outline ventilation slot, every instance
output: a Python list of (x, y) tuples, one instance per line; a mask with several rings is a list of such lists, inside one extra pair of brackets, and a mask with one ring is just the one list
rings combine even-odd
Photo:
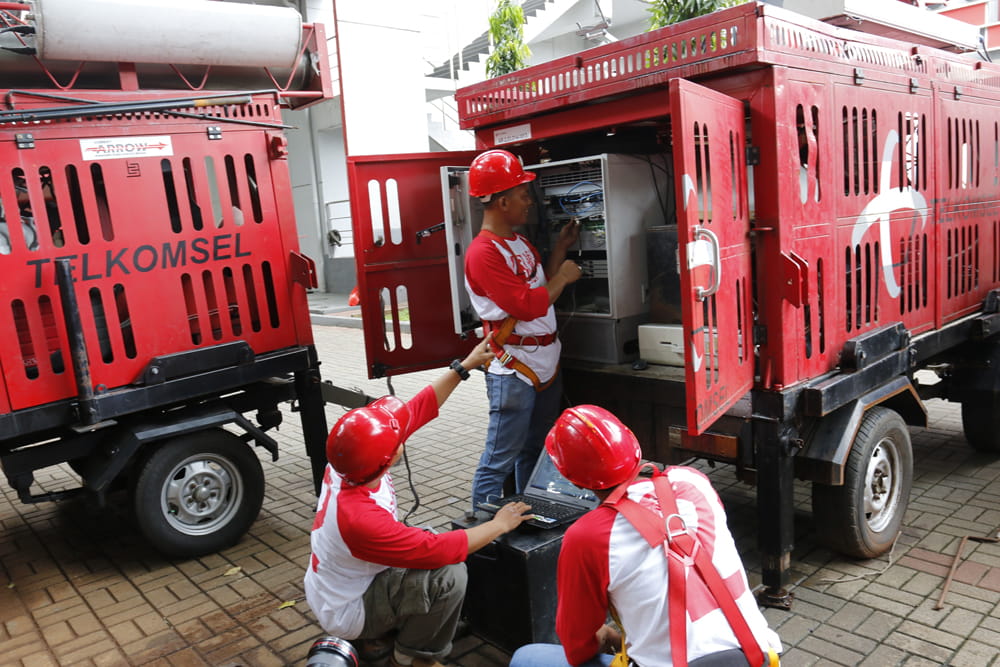
[(842, 135), (844, 190), (846, 196), (877, 193), (879, 189), (878, 176), (879, 172), (878, 143), (878, 122), (876, 110), (872, 109), (844, 106), (842, 110)]
[(946, 297), (951, 298), (975, 291), (979, 286), (979, 234), (978, 227), (972, 226), (966, 226), (948, 230), (946, 237), (946, 252), (947, 256), (946, 269)]
[(876, 242), (856, 245), (845, 249), (845, 261), (846, 331), (858, 330), (879, 320), (879, 306), (878, 305), (880, 265), (879, 267), (880, 245)]
[[(41, 295), (37, 301), (38, 313), (29, 313), (24, 301), (15, 298), (11, 305), (13, 318), (25, 375), (30, 380), (38, 379), (43, 373), (63, 374), (66, 369), (61, 347), (60, 332), (51, 300), (47, 295)], [(32, 321), (40, 322), (41, 330), (36, 329), (33, 335)]]
[(953, 189), (967, 189), (979, 187), (980, 159), (980, 143), (979, 122), (968, 119), (960, 119), (950, 118), (948, 122), (948, 173), (949, 187)]
[(927, 234), (900, 238), (900, 291), (899, 302), (901, 315), (927, 306), (928, 275)]

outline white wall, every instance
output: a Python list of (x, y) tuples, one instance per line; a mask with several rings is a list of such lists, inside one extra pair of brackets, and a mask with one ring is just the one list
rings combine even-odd
[(416, 3), (408, 0), (336, 0), (338, 26), (341, 80), (343, 88), (344, 122), (348, 150), (351, 155), (421, 152), (427, 150), (427, 132), (420, 35), (417, 27), (420, 22)]

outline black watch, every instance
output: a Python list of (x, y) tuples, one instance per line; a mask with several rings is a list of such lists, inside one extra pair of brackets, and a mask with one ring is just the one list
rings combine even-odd
[(462, 381), (469, 379), (470, 375), (469, 371), (463, 367), (461, 363), (458, 359), (451, 361), (450, 368), (457, 373)]

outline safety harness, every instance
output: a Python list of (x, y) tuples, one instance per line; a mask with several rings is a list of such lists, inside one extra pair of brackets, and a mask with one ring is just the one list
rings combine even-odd
[[(660, 472), (649, 464), (645, 464), (653, 469), (652, 483), (663, 517), (628, 497), (626, 492), (634, 477), (619, 485), (602, 503), (622, 514), (652, 548), (662, 545), (668, 564), (668, 609), (670, 629), (670, 642), (673, 667), (687, 667), (687, 613), (686, 596), (689, 571), (691, 566), (705, 584), (730, 624), (750, 667), (779, 666), (778, 654), (770, 649), (765, 656), (730, 591), (712, 561), (712, 555), (689, 531), (677, 508), (676, 499), (666, 471)], [(622, 628), (622, 646), (612, 665), (624, 667), (628, 664), (624, 632)]]
[(520, 346), (525, 345), (536, 345), (540, 347), (551, 344), (557, 339), (557, 334), (553, 332), (548, 334), (523, 336), (518, 334), (514, 334), (513, 330), (518, 320), (509, 315), (506, 319), (498, 322), (494, 321), (486, 322), (487, 332), (489, 343), (498, 363), (505, 367), (518, 371), (532, 382), (536, 392), (540, 392), (547, 388), (554, 380), (558, 373), (558, 369), (548, 381), (541, 383), (536, 373), (528, 366), (505, 349), (504, 345)]
[[(502, 320), (484, 322), (485, 332), (489, 340), (489, 344), (498, 362), (503, 366), (519, 372), (530, 380), (537, 392), (541, 392), (550, 385), (558, 374), (558, 369), (547, 382), (541, 383), (536, 373), (528, 366), (505, 349), (504, 345), (517, 346), (530, 346), (543, 347), (554, 343), (557, 339), (557, 332), (534, 335), (521, 335), (513, 332), (518, 320), (511, 315)], [(487, 230), (483, 230), (479, 233), (488, 235), (495, 241), (501, 242), (512, 257), (516, 256), (505, 238)], [(525, 280), (531, 281), (532, 276), (525, 275)]]

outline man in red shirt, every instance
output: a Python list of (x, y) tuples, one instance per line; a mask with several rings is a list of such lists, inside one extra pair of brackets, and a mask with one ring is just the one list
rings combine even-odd
[(552, 305), (566, 287), (580, 278), (580, 266), (566, 258), (567, 249), (578, 240), (578, 224), (564, 225), (544, 268), (539, 253), (525, 237), (515, 230), (526, 224), (533, 200), (528, 186), (536, 174), (524, 171), (517, 158), (505, 150), (491, 150), (478, 155), (469, 168), (469, 192), (483, 201), (485, 208), (481, 231), (468, 247), (464, 265), (466, 289), (488, 335), (495, 335), (492, 346), (497, 358), (489, 365), (486, 378), (490, 409), (486, 444), (473, 480), (472, 503), (474, 510), (481, 502), (497, 500), (502, 494), (504, 481), (513, 470), (517, 492), (522, 492), (540, 452), (545, 435), (559, 413), (562, 390), (558, 366), (561, 347), (556, 332), (556, 317)]
[(437, 534), (403, 524), (396, 517), (396, 498), (389, 467), (401, 458), (405, 441), (413, 432), (438, 415), (438, 409), (468, 372), (493, 357), (484, 339), (463, 361), (453, 361), (451, 368), (406, 403), (393, 396), (384, 397), (365, 407), (349, 411), (333, 426), (327, 441), (327, 464), (311, 536), (312, 551), (304, 582), (307, 601), (325, 632), (344, 639), (377, 638), (395, 631), (393, 666), (431, 667), (450, 652), (465, 592), (467, 577), (464, 562), (467, 556), (529, 519), (527, 504), (517, 502), (497, 513), (494, 519), (472, 528)]
[[(633, 433), (606, 409), (591, 405), (579, 405), (564, 411), (546, 438), (546, 448), (557, 469), (575, 485), (595, 491), (603, 504), (580, 518), (566, 531), (558, 558), (556, 631), (562, 645), (531, 644), (516, 651), (510, 667), (564, 667), (568, 665), (609, 666), (613, 657), (603, 651), (620, 648), (622, 636), (605, 622), (610, 610), (616, 614), (624, 631), (628, 657), (642, 667), (673, 667), (698, 664), (758, 666), (776, 664), (781, 644), (758, 608), (727, 524), (723, 506), (707, 477), (695, 468), (674, 466), (649, 478), (637, 477), (642, 451)], [(686, 538), (694, 545), (685, 556), (672, 548)], [(650, 531), (660, 538), (654, 545), (650, 541)], [(714, 569), (715, 577), (703, 573)]]

